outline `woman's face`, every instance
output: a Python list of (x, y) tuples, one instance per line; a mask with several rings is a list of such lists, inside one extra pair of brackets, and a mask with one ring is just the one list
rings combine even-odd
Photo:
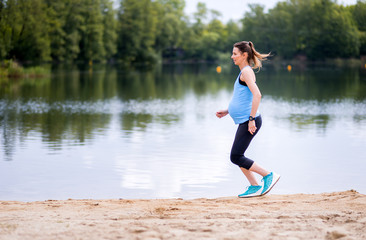
[(234, 62), (235, 65), (240, 65), (245, 59), (246, 53), (242, 53), (237, 47), (234, 47), (232, 52), (232, 56), (231, 57)]

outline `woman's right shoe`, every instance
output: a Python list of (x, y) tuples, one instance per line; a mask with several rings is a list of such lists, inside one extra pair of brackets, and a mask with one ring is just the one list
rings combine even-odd
[(238, 195), (239, 198), (247, 198), (252, 197), (259, 196), (261, 195), (261, 191), (260, 191), (262, 188), (262, 186), (257, 186), (251, 185), (249, 186), (248, 186), (246, 191), (242, 194)]

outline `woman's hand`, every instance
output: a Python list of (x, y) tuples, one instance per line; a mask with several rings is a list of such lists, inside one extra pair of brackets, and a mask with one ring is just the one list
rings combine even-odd
[(228, 114), (228, 110), (220, 110), (216, 112), (216, 116), (219, 118), (221, 118), (227, 115)]
[(255, 121), (249, 121), (248, 127), (248, 131), (253, 135), (257, 129), (255, 123)]

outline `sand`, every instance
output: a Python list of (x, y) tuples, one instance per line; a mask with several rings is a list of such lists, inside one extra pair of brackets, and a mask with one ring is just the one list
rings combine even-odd
[(358, 239), (366, 239), (366, 196), (350, 189), (350, 191), (318, 194), (270, 195), (247, 199), (240, 199), (236, 197), (209, 199), (204, 198), (191, 200), (175, 199), (129, 200), (123, 199), (101, 200), (52, 200), (32, 202), (0, 201), (0, 239), (127, 239)]

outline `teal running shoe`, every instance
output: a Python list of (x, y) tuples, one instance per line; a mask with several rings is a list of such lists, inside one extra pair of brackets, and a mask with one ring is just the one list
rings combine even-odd
[(272, 172), (266, 176), (263, 177), (262, 181), (264, 182), (263, 187), (263, 189), (261, 195), (264, 195), (268, 193), (278, 181), (280, 179), (280, 175), (273, 172)]
[(238, 195), (239, 198), (247, 198), (252, 197), (259, 196), (261, 195), (260, 190), (263, 187), (261, 186), (255, 186), (252, 185), (248, 186), (246, 191), (242, 194)]

